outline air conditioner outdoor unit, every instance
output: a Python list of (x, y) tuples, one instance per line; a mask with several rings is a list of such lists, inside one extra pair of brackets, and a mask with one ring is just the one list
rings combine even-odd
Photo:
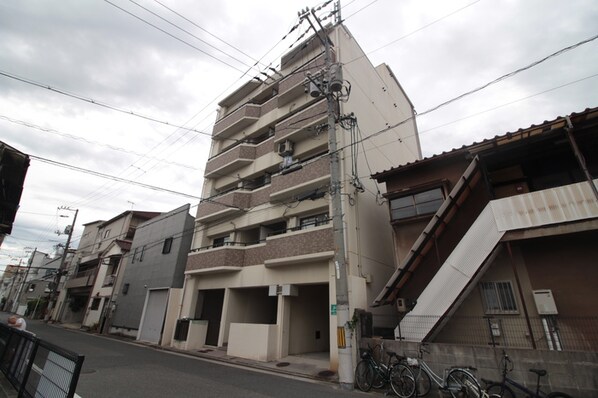
[(279, 143), (277, 153), (281, 156), (289, 156), (293, 154), (294, 147), (294, 143), (293, 142), (289, 140), (285, 140), (285, 141)]

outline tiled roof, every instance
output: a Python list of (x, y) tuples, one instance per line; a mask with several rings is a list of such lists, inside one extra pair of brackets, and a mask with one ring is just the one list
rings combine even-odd
[[(495, 137), (487, 139), (457, 148), (427, 157), (400, 165), (396, 167), (373, 174), (372, 178), (382, 180), (389, 175), (425, 163), (471, 151), (479, 147), (497, 144), (500, 140), (511, 139), (516, 136), (533, 131), (548, 131), (553, 129), (555, 124), (565, 124), (565, 117), (560, 116), (551, 121), (546, 121), (537, 125), (533, 124), (525, 129), (521, 128), (514, 132), (508, 132), (502, 135), (496, 135)], [(598, 113), (598, 108), (587, 108), (583, 111), (578, 113), (573, 113), (568, 116), (572, 119), (583, 118), (593, 113)], [(598, 117), (596, 114), (594, 117)], [(573, 124), (575, 125), (575, 120)]]

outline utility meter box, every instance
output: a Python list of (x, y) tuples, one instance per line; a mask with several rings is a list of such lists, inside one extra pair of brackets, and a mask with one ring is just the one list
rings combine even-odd
[(537, 310), (539, 315), (557, 315), (558, 313), (552, 292), (550, 289), (543, 289), (541, 290), (533, 290), (533, 295)]

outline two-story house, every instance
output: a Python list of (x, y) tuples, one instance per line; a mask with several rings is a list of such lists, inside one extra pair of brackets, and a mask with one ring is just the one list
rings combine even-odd
[(596, 317), (598, 298), (595, 283), (598, 279), (598, 192), (596, 188), (598, 172), (598, 109), (594, 108), (533, 126), (374, 174), (373, 178), (386, 185), (389, 211), (396, 251), (396, 270), (372, 303), (376, 306), (387, 305), (397, 309), (402, 318), (395, 330), (395, 338), (402, 340), (550, 350), (596, 351), (598, 345)]
[[(337, 366), (336, 274), (334, 233), (331, 220), (331, 174), (327, 101), (317, 84), (326, 75), (325, 50), (316, 35), (283, 54), (280, 68), (270, 79), (249, 81), (221, 101), (219, 115), (213, 130), (210, 157), (206, 165), (203, 198), (196, 212), (194, 237), (186, 268), (186, 280), (180, 317), (193, 319), (187, 333), (175, 336), (175, 345), (188, 348), (206, 345), (225, 347), (230, 355), (261, 360), (272, 360), (295, 354), (318, 352), (328, 356), (332, 370)], [(412, 105), (389, 67), (384, 64), (374, 67), (347, 28), (340, 23), (328, 30), (334, 67), (342, 71), (335, 84), (340, 93), (333, 102), (341, 172), (339, 184), (333, 188), (341, 197), (349, 291), (350, 310), (367, 307), (393, 272), (393, 253), (391, 232), (376, 184), (367, 178), (371, 171), (420, 158), (420, 148)], [(386, 307), (374, 311), (374, 323), (383, 326), (396, 325), (397, 315)]]

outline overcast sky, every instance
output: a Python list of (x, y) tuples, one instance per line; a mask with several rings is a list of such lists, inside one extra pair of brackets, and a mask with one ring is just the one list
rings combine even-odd
[[(7, 263), (16, 263), (33, 248), (50, 253), (54, 244), (66, 241), (66, 236), (54, 233), (72, 222), (73, 211), (57, 210), (61, 205), (80, 210), (74, 232), (75, 248), (84, 224), (99, 219), (106, 220), (128, 209), (166, 212), (186, 203), (197, 206), (218, 100), (255, 75), (269, 66), (277, 67), (281, 56), (305, 29), (305, 25), (281, 40), (298, 21), (297, 12), (306, 6), (315, 7), (322, 3), (306, 0), (221, 0), (217, 1), (177, 0), (7, 0), (0, 2), (0, 140), (29, 155), (178, 192), (174, 194), (113, 181), (32, 158), (13, 231), (0, 248), (0, 271)], [(595, 0), (347, 0), (342, 2), (342, 18), (374, 65), (387, 62), (419, 113), (598, 34), (598, 5)], [(593, 40), (445, 107), (416, 118), (425, 157), (598, 105), (598, 40)], [(325, 17), (331, 6), (319, 13)], [(46, 87), (70, 94), (64, 96)]]

